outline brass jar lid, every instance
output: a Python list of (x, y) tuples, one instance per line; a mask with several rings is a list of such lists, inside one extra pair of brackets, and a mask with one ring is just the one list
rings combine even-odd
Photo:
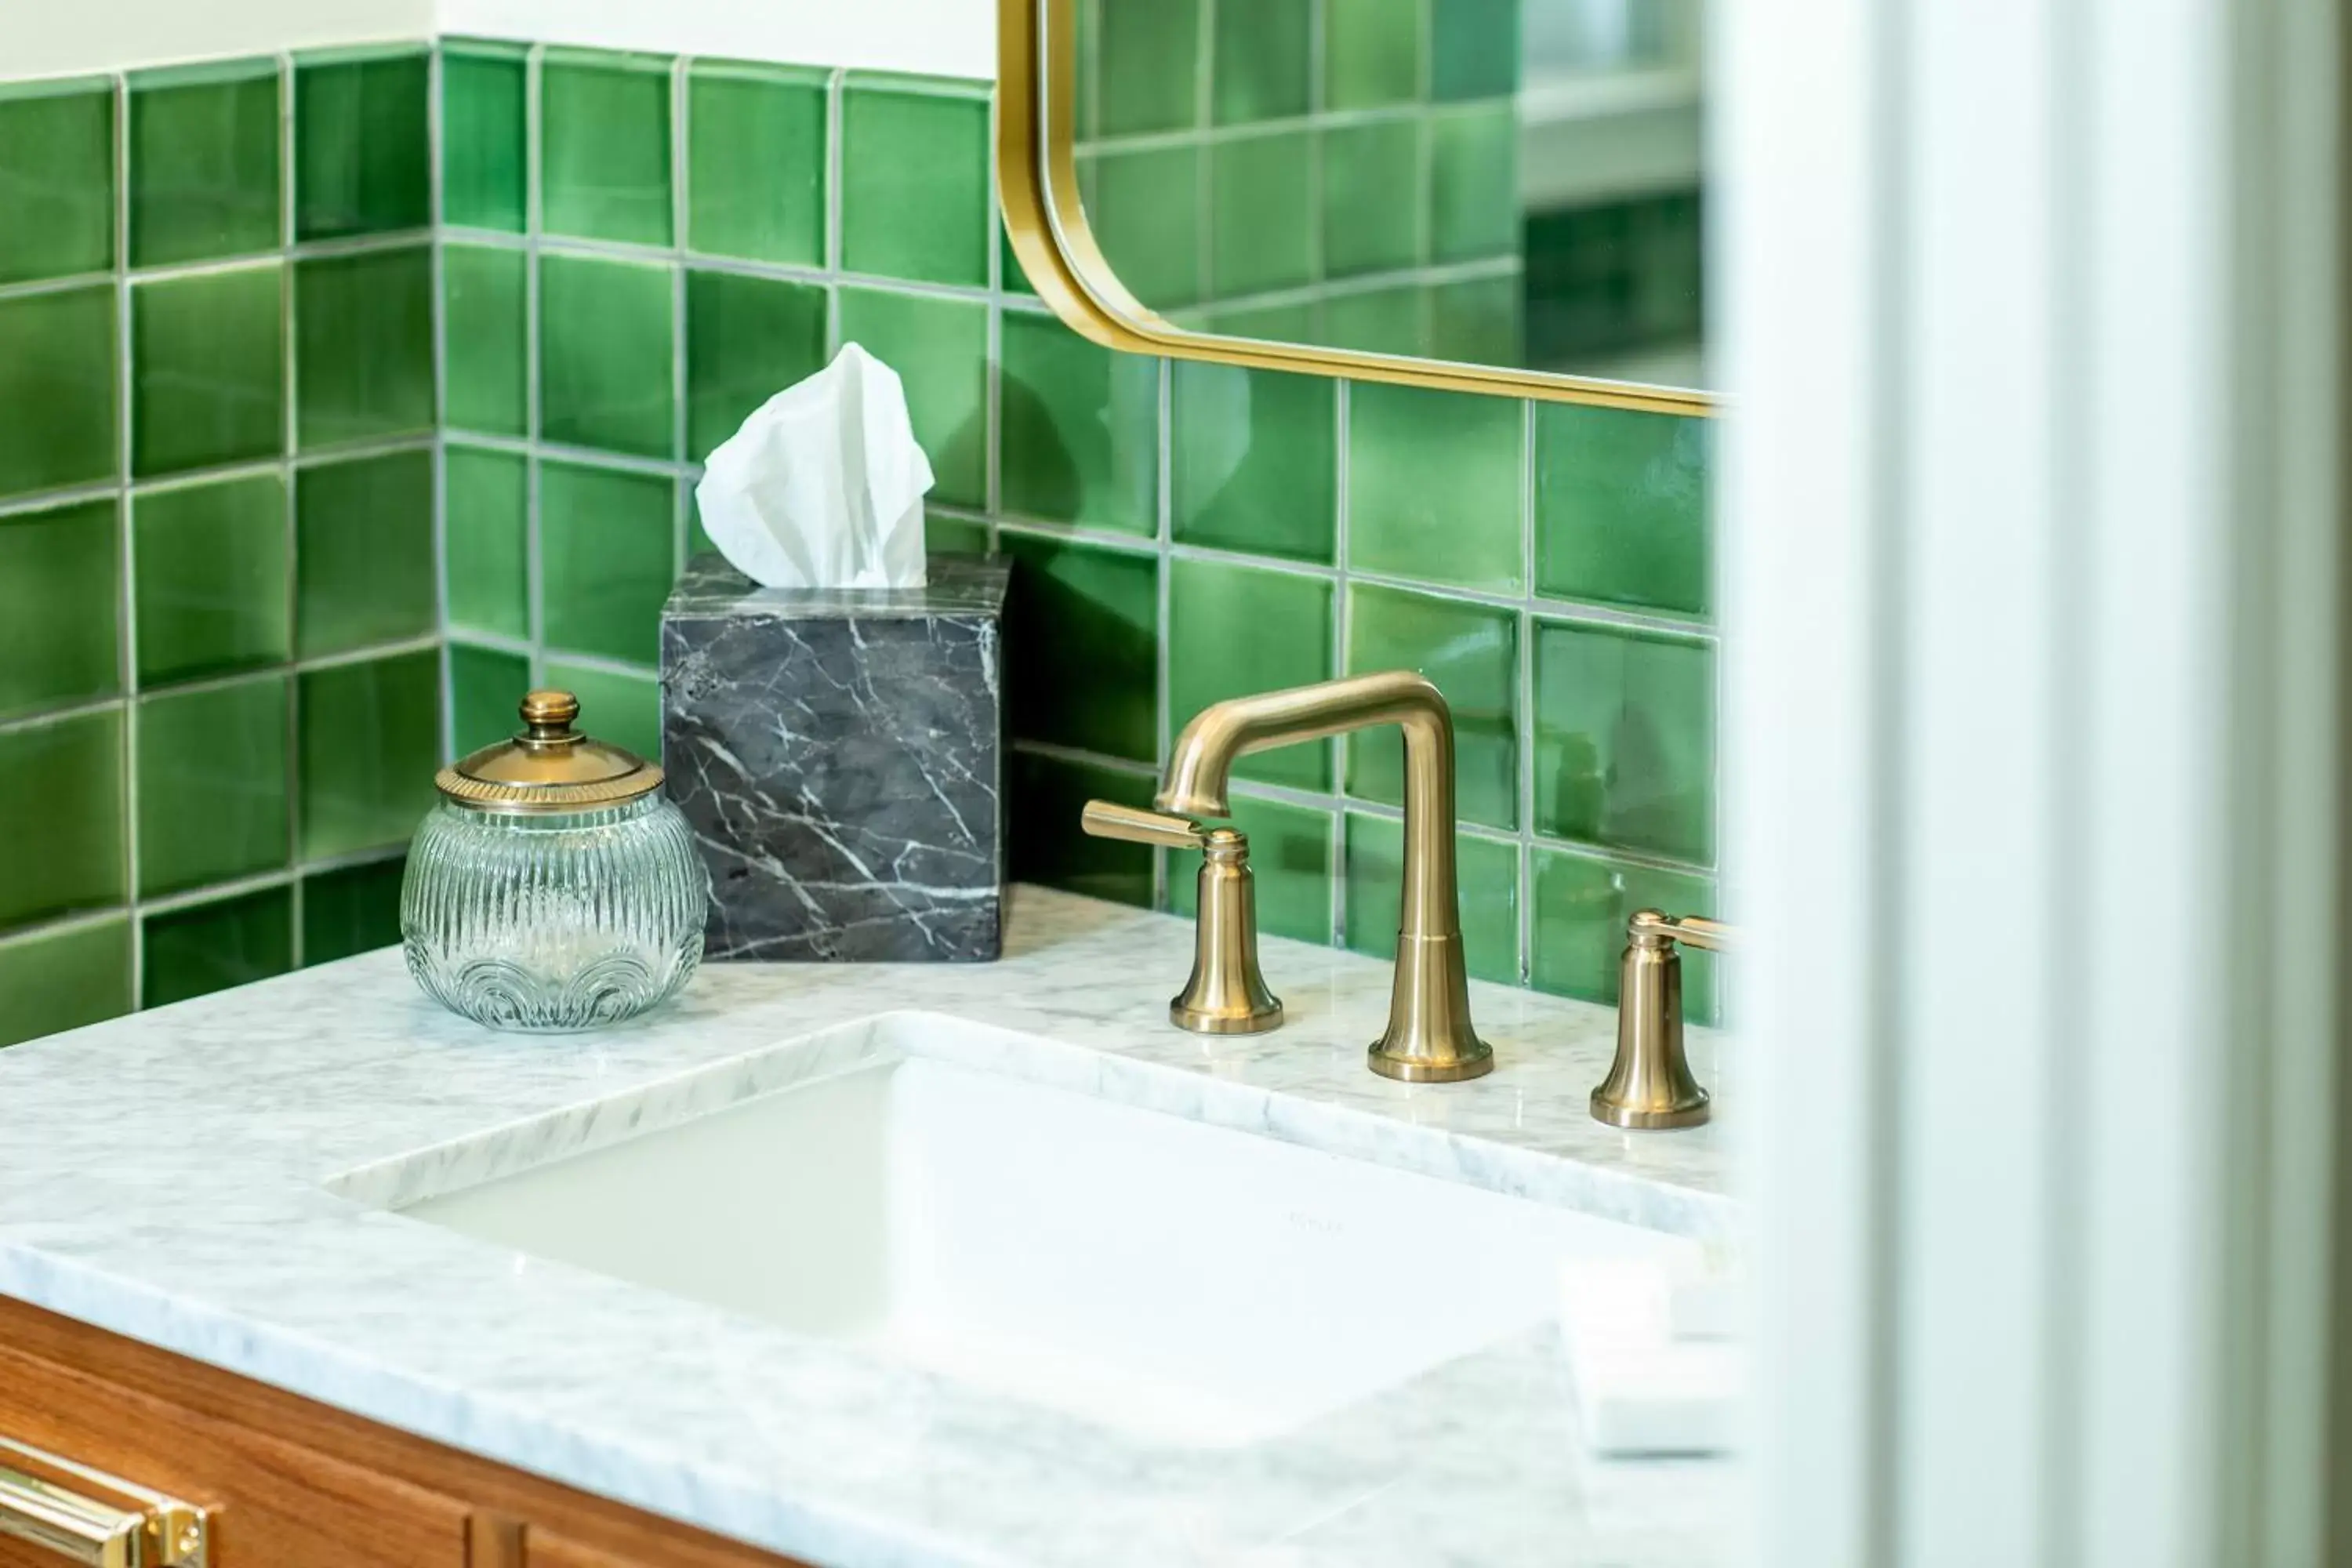
[(665, 777), (661, 768), (623, 749), (580, 733), (571, 727), (580, 713), (580, 702), (571, 692), (535, 689), (522, 698), (519, 711), (524, 726), (513, 738), (474, 752), (436, 773), (436, 787), (453, 803), (468, 808), (500, 814), (562, 813), (605, 808), (631, 802), (657, 789)]

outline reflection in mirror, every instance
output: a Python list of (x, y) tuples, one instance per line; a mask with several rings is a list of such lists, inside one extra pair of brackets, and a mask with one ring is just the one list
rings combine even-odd
[(1083, 0), (1077, 8), (1075, 92), (1076, 174), (1087, 225), (1122, 286), (1172, 326), (1215, 333), (1691, 388), (1703, 386), (1702, 26), (1698, 0)]

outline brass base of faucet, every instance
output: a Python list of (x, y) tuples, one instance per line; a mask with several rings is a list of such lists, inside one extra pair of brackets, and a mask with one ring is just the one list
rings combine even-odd
[(1463, 942), (1458, 932), (1442, 936), (1415, 936), (1400, 932), (1389, 1029), (1368, 1051), (1368, 1065), (1374, 1073), (1404, 1082), (1438, 1083), (1461, 1081), (1484, 1076), (1493, 1069), (1493, 1052), (1471, 1029)]
[(1627, 1130), (1664, 1130), (1701, 1125), (1711, 1118), (1710, 1096), (1693, 1077), (1685, 1057), (1679, 942), (1713, 950), (1723, 947), (1730, 935), (1724, 926), (1695, 917), (1675, 921), (1657, 910), (1643, 910), (1631, 916), (1621, 967), (1617, 1047), (1609, 1074), (1590, 1096), (1591, 1115), (1607, 1124)]

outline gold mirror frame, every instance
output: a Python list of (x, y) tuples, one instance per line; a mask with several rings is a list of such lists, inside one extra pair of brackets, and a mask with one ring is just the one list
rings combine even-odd
[(1684, 415), (1713, 415), (1720, 405), (1711, 393), (1510, 368), (1195, 332), (1175, 327), (1134, 299), (1109, 267), (1091, 233), (1078, 194), (1075, 152), (1075, 0), (1000, 0), (996, 157), (999, 191), (1009, 238), (1032, 287), (1066, 325), (1097, 343), (1124, 352), (1442, 389)]

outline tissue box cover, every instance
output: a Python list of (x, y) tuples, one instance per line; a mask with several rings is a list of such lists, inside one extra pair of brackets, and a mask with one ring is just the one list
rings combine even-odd
[(662, 758), (670, 795), (686, 815), (712, 874), (713, 905), (705, 943), (708, 959), (893, 962), (992, 960), (1000, 954), (1004, 872), (1001, 628), (1010, 566), (977, 556), (931, 556), (924, 589), (845, 591), (761, 588), (711, 552), (692, 561), (665, 606), (661, 621)]

